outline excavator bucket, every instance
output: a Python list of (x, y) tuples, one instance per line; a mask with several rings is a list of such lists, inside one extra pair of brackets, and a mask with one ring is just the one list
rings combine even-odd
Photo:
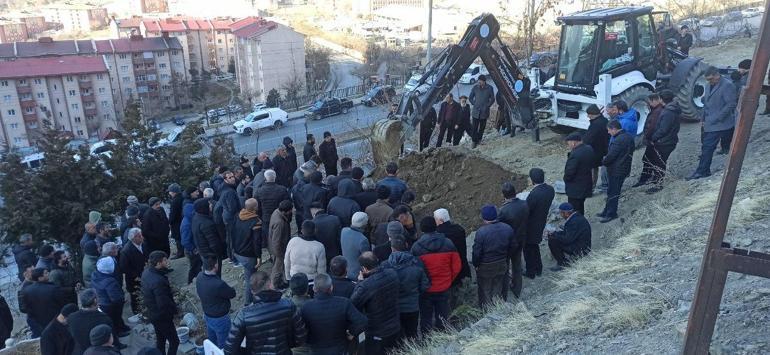
[(378, 166), (383, 166), (389, 162), (397, 160), (400, 154), (402, 143), (402, 120), (397, 120), (384, 119), (376, 122), (372, 128), (371, 143), (374, 162)]

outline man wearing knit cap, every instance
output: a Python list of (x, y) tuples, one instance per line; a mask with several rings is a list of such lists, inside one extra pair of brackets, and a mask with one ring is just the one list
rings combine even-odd
[(290, 168), (292, 172), (297, 170), (298, 165), (296, 151), (293, 145), (293, 141), (289, 136), (284, 137), (282, 142), (284, 147), (287, 154), (286, 159), (288, 163), (288, 167)]
[(175, 241), (177, 251), (175, 256), (171, 259), (176, 259), (184, 257), (184, 249), (182, 248), (180, 228), (183, 216), (182, 213), (184, 199), (182, 195), (182, 190), (180, 184), (174, 183), (169, 185), (167, 191), (170, 197), (170, 211), (168, 216), (171, 232), (171, 236)]
[(518, 248), (513, 229), (507, 224), (498, 221), (497, 208), (493, 205), (484, 205), (481, 210), (481, 215), (484, 225), (477, 230), (472, 250), (472, 263), (475, 267), (477, 276), (479, 305), (483, 308), (492, 303), (494, 298), (501, 298), (507, 301), (508, 285), (508, 260)]
[(338, 173), (337, 165), (339, 158), (337, 151), (337, 146), (335, 140), (330, 132), (327, 131), (323, 133), (323, 141), (320, 145), (318, 155), (324, 165), (325, 170), (327, 175), (337, 175)]
[(102, 324), (93, 328), (90, 332), (90, 336), (91, 346), (85, 351), (84, 355), (120, 355), (120, 351), (113, 346), (112, 328), (108, 325)]
[(405, 230), (399, 221), (392, 221), (387, 223), (386, 228), (386, 233), (388, 237), (388, 241), (384, 243), (377, 245), (372, 250), (379, 260), (387, 260), (392, 252), (392, 244), (393, 238), (405, 238), (404, 235)]
[(149, 209), (150, 206), (146, 204), (140, 203), (137, 197), (133, 195), (131, 195), (127, 197), (126, 201), (128, 205), (127, 207), (133, 206), (137, 208), (139, 212), (138, 214), (139, 218), (142, 218), (147, 209)]
[(124, 292), (114, 275), (115, 271), (115, 260), (111, 257), (102, 257), (97, 262), (96, 271), (93, 272), (91, 279), (93, 289), (97, 292), (99, 308), (110, 317), (113, 325), (118, 333), (124, 333), (130, 330), (126, 326), (122, 319), (122, 313), (125, 300)]
[(452, 242), (442, 234), (436, 232), (436, 222), (432, 216), (425, 216), (420, 223), (420, 229), (424, 234), (415, 242), (411, 249), (411, 253), (420, 259), (424, 265), (431, 282), (430, 288), (420, 295), (420, 326), (423, 335), (435, 328), (440, 330), (444, 328), (450, 312), (449, 303), (449, 289), (453, 281), (459, 274), (462, 268), (460, 256)]
[(41, 354), (44, 355), (72, 354), (75, 344), (74, 340), (67, 327), (67, 317), (78, 310), (77, 304), (71, 303), (64, 306), (58, 316), (51, 321), (42, 332), (40, 339)]
[(315, 139), (313, 134), (307, 134), (306, 137), (306, 142), (303, 148), (303, 162), (305, 162), (310, 161), (313, 157), (317, 155), (316, 149), (315, 146)]
[(550, 269), (555, 272), (559, 271), (568, 266), (572, 260), (579, 258), (589, 253), (591, 248), (591, 226), (584, 216), (576, 212), (571, 204), (567, 203), (562, 203), (559, 207), (560, 216), (566, 220), (561, 231), (552, 232), (548, 234), (548, 245), (553, 257), (557, 262), (556, 266)]
[(96, 211), (90, 211), (89, 214), (89, 223), (97, 224), (101, 222), (101, 218), (102, 216), (100, 212)]

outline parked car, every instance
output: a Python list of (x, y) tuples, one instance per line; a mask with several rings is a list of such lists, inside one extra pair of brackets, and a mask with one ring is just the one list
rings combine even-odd
[(461, 77), (458, 82), (462, 84), (474, 84), (477, 82), (480, 75), (488, 75), (489, 73), (485, 66), (477, 64), (472, 64)]
[(225, 116), (229, 114), (228, 109), (226, 108), (220, 108), (216, 110), (218, 111), (217, 112), (218, 116)]
[[(174, 145), (178, 143), (181, 137), (182, 132), (187, 128), (184, 127), (176, 127), (164, 137), (158, 140), (157, 146), (169, 146)], [(201, 126), (195, 135), (202, 136), (205, 132), (205, 131)]]
[(160, 125), (159, 124), (156, 120), (152, 119), (153, 120), (149, 120), (147, 123), (148, 128), (155, 130), (159, 130), (160, 129)]
[(344, 98), (325, 98), (315, 102), (307, 111), (304, 115), (308, 118), (315, 119), (321, 119), (325, 117), (346, 113), (353, 107), (353, 103), (351, 100)]
[(267, 107), (266, 103), (254, 103), (252, 107), (252, 110), (255, 111), (263, 110), (263, 109), (267, 108)]
[(701, 21), (700, 24), (703, 27), (711, 27), (718, 26), (724, 21), (722, 17), (720, 16), (710, 16)]
[(684, 26), (686, 25), (690, 30), (694, 31), (699, 29), (700, 25), (700, 20), (697, 18), (692, 17), (694, 18), (687, 18), (679, 21), (678, 24), (679, 27)]
[(252, 112), (242, 119), (234, 123), (233, 127), (235, 132), (244, 135), (249, 135), (260, 129), (267, 128), (280, 129), (288, 120), (288, 113), (279, 108), (268, 108), (263, 110)]
[(418, 86), (419, 80), (422, 76), (422, 74), (414, 74), (416, 75), (412, 75), (404, 87), (404, 92), (408, 92), (413, 90)]
[(207, 116), (210, 118), (218, 117), (219, 115), (216, 109), (212, 109), (207, 112)]
[(242, 107), (240, 105), (234, 104), (232, 105), (228, 105), (228, 107), (227, 108), (230, 113), (239, 113), (242, 111)]
[(185, 125), (185, 121), (183, 117), (179, 116), (175, 116), (173, 119), (173, 123), (178, 126), (183, 126)]
[(395, 89), (390, 85), (386, 85), (382, 86), (376, 86), (371, 89), (364, 97), (362, 101), (363, 104), (370, 107), (382, 104), (391, 102), (396, 95)]
[(764, 11), (763, 9), (756, 7), (751, 7), (753, 8), (748, 8), (742, 11), (742, 17), (745, 18), (750, 18), (762, 15)]
[(731, 11), (725, 15), (725, 20), (730, 22), (741, 21), (743, 18), (743, 13), (740, 11)]

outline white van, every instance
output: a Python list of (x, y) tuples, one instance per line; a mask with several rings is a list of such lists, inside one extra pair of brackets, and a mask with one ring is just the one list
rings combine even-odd
[(474, 84), (477, 82), (480, 75), (489, 75), (488, 71), (484, 65), (476, 64), (472, 64), (461, 77), (459, 80), (459, 83), (464, 84)]

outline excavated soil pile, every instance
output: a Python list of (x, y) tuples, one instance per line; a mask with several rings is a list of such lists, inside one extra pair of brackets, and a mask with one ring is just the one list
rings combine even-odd
[(434, 210), (440, 208), (447, 208), (453, 220), (467, 228), (475, 230), (481, 225), (480, 209), (484, 204), (491, 203), (499, 206), (502, 201), (500, 186), (504, 181), (512, 181), (518, 192), (522, 191), (528, 184), (527, 176), (510, 172), (464, 148), (453, 147), (451, 148), (429, 149), (421, 153), (414, 153), (402, 158), (399, 164), (399, 174), (416, 193), (417, 197), (413, 207), (418, 216), (431, 215)]

